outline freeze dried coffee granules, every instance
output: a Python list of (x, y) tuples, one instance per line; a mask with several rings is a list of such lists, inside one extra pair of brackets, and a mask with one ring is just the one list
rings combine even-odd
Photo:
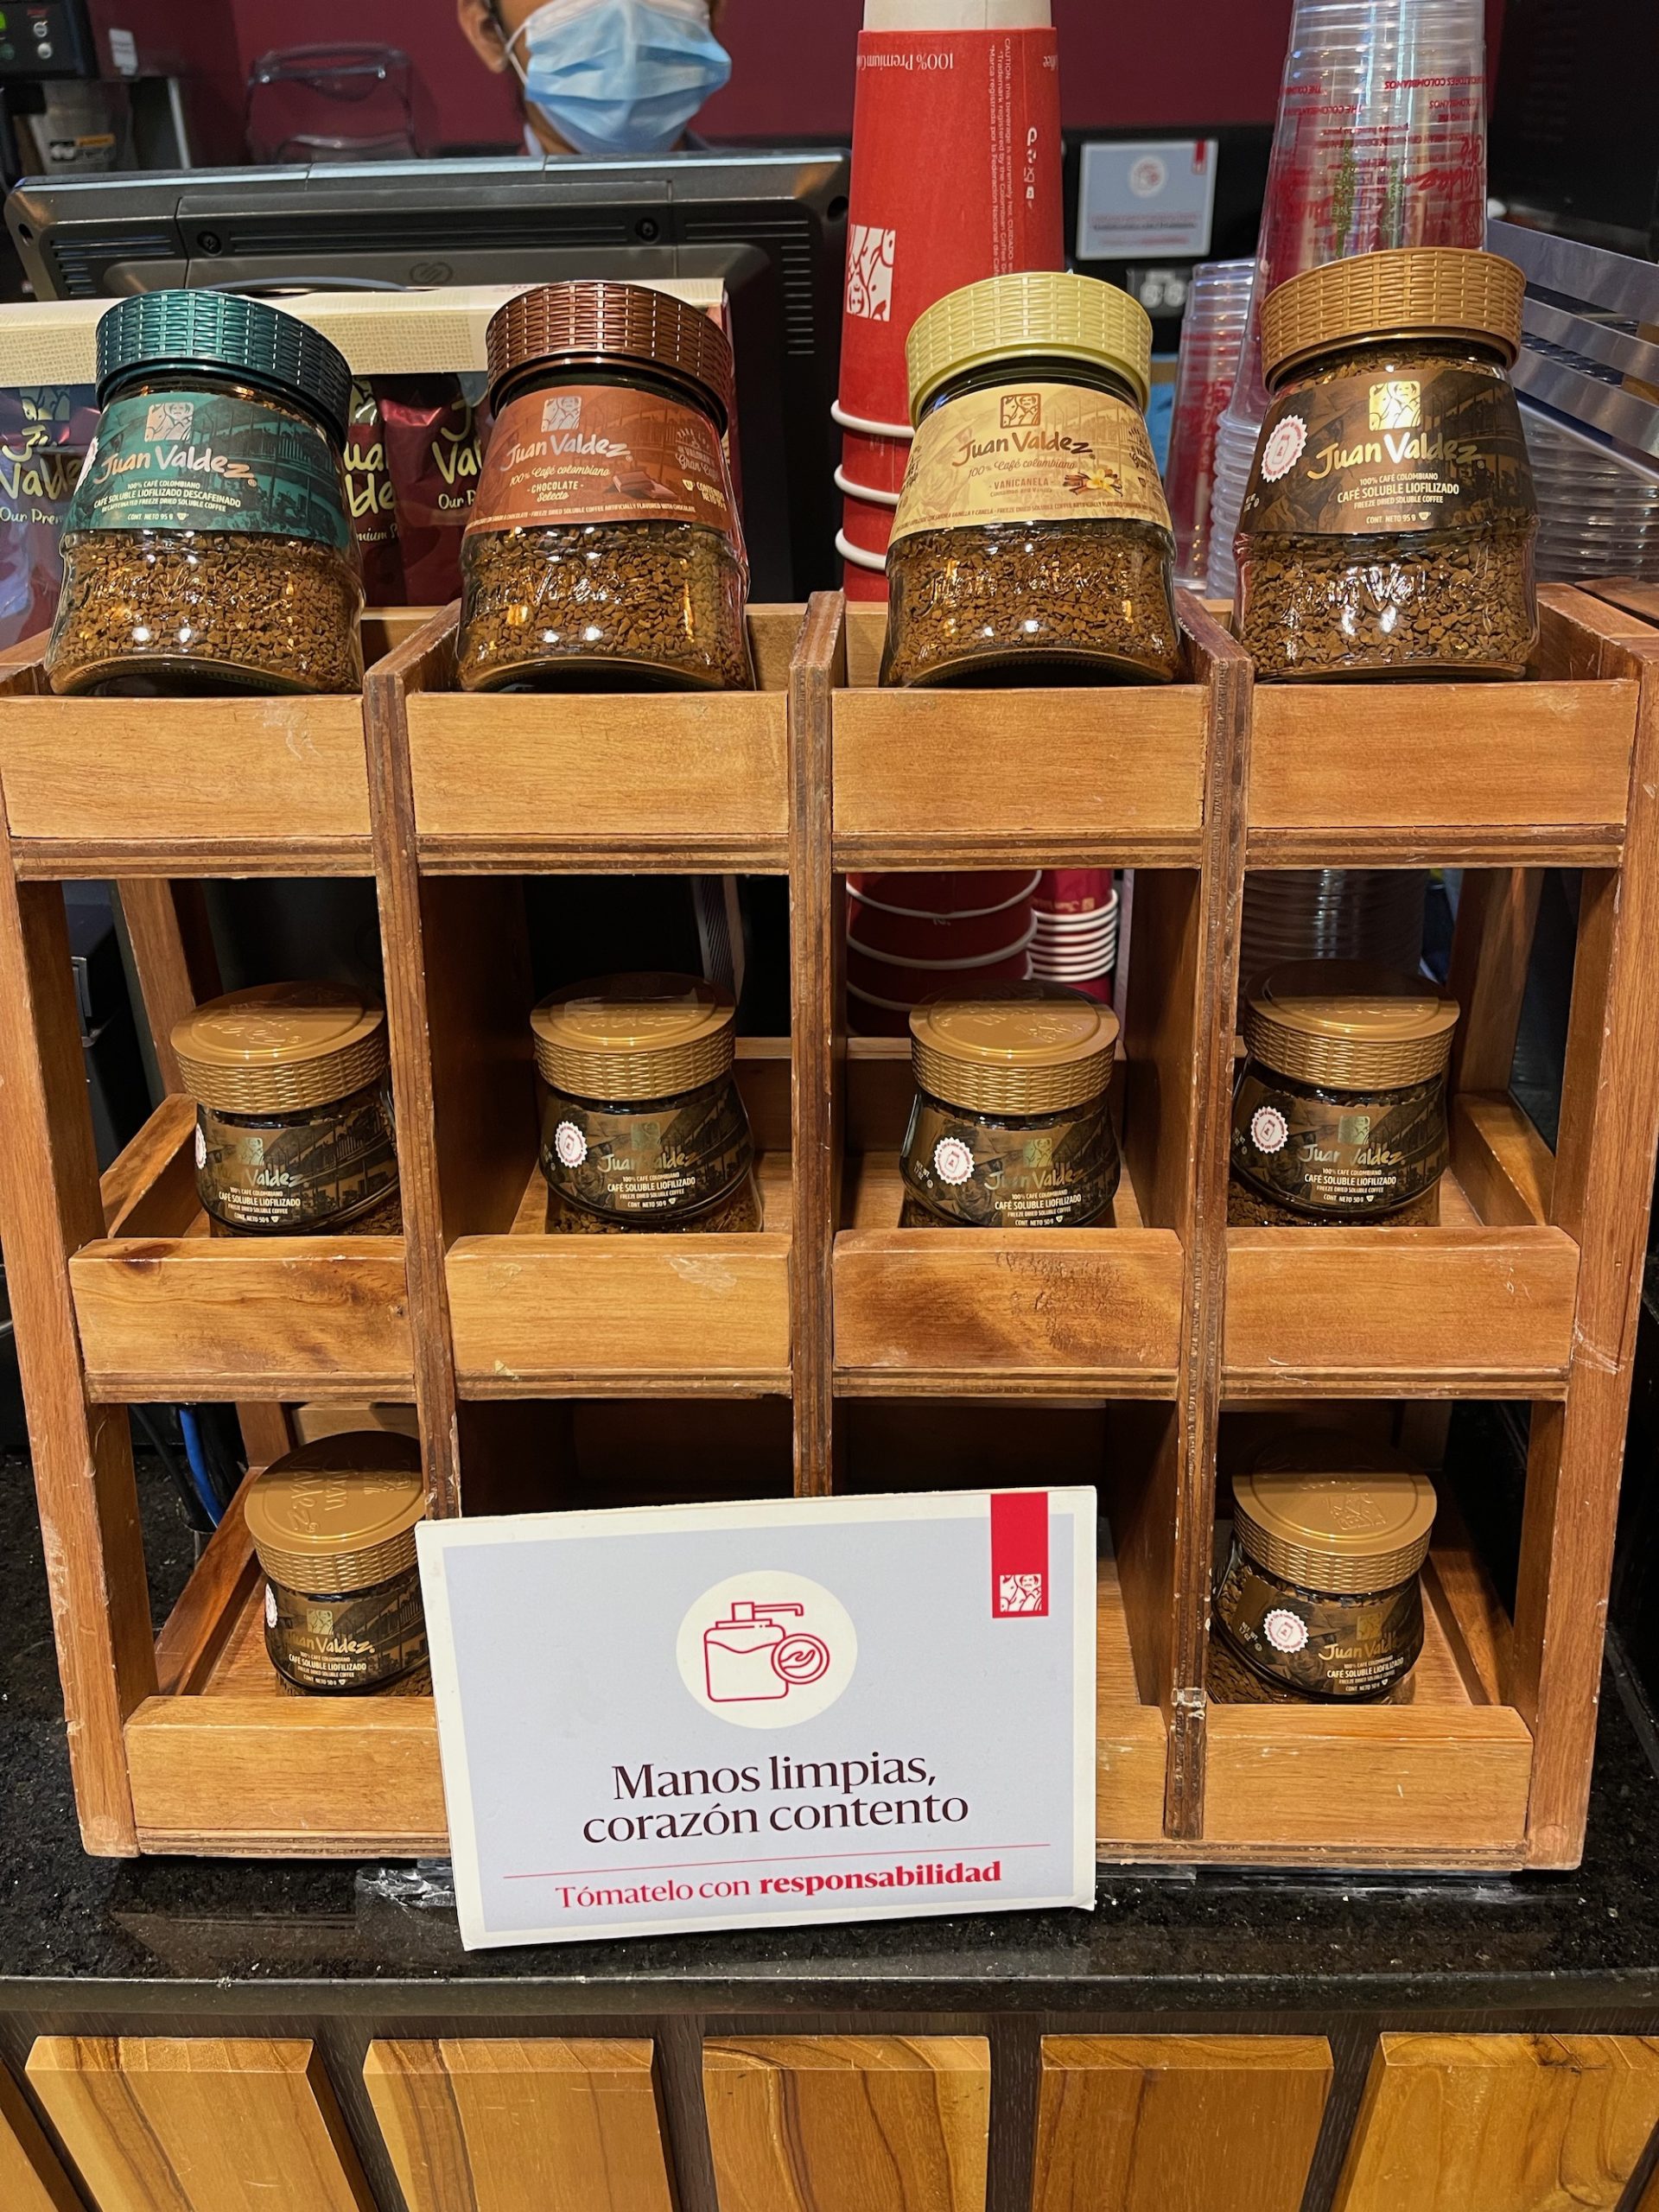
[(889, 684), (1053, 682), (1071, 671), (1096, 679), (1103, 673), (1172, 679), (1179, 672), (1180, 648), (1172, 594), (1167, 540), (1162, 531), (1143, 524), (1081, 523), (1002, 524), (918, 533), (893, 543), (888, 554), (889, 651), (882, 675)]
[(1262, 312), (1262, 350), (1272, 397), (1243, 506), (1236, 544), (1239, 585), (1238, 633), (1261, 678), (1522, 677), (1537, 638), (1533, 552), (1537, 520), (1530, 471), (1508, 366), (1518, 348), (1523, 276), (1516, 265), (1484, 253), (1412, 249), (1364, 256), (1308, 271), (1270, 295)]
[(60, 691), (163, 689), (170, 693), (219, 687), (321, 693), (355, 690), (362, 681), (357, 625), (361, 588), (338, 554), (301, 539), (202, 532), (99, 531), (65, 539), (66, 574), (52, 657), (53, 687)]
[(458, 644), (457, 678), (465, 689), (497, 688), (519, 681), (545, 682), (562, 659), (566, 677), (592, 687), (608, 672), (628, 688), (656, 683), (707, 688), (748, 688), (752, 682), (744, 623), (745, 577), (725, 538), (697, 526), (676, 522), (639, 522), (478, 532), (467, 539), (467, 616)]

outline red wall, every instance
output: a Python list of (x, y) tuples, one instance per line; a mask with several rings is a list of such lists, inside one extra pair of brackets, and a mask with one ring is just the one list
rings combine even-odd
[[(1060, 42), (1064, 117), (1072, 126), (1096, 127), (1269, 122), (1273, 117), (1292, 0), (1164, 0), (1149, 7), (1130, 0), (1052, 0)], [(453, 0), (356, 0), (343, 11), (336, 0), (230, 0), (244, 66), (265, 48), (352, 37), (401, 45), (411, 55), (420, 83), (422, 133), (428, 143), (516, 142), (516, 112), (511, 86), (480, 67), (456, 27)], [(706, 127), (716, 136), (844, 135), (850, 129), (856, 36), (863, 0), (730, 0), (721, 29), (735, 62), (732, 83), (703, 111)], [(1503, 0), (1487, 0), (1490, 33), (1494, 41)]]

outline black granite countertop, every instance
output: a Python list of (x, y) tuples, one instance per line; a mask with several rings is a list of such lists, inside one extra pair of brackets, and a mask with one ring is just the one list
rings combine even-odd
[[(76, 1834), (40, 1551), (24, 1464), (0, 1462), (8, 1541), (0, 1567), (0, 2008), (120, 2005), (144, 2014), (225, 2006), (260, 2013), (321, 2003), (345, 2006), (415, 2003), (455, 2016), (553, 2011), (596, 2018), (649, 2010), (909, 2014), (995, 2011), (1223, 2013), (1324, 2009), (1548, 2016), (1659, 2012), (1659, 1890), (1653, 1875), (1659, 1801), (1644, 1707), (1609, 1667), (1586, 1860), (1575, 1874), (1378, 1878), (1236, 1872), (1104, 1872), (1095, 1912), (1003, 1915), (466, 1954), (451, 1908), (429, 1902), (448, 1871), (318, 1863), (88, 1859)], [(188, 1567), (188, 1542), (181, 1521), (172, 1546), (151, 1544), (159, 1601)]]

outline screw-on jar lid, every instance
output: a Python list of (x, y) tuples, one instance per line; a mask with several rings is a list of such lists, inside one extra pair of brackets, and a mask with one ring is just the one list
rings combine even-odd
[(1437, 1501), (1432, 1483), (1409, 1460), (1386, 1446), (1333, 1429), (1293, 1430), (1257, 1452), (1249, 1471), (1233, 1479), (1236, 1535), (1244, 1553), (1268, 1572), (1306, 1589), (1335, 1596), (1390, 1590), (1415, 1574), (1427, 1554)]
[(706, 313), (668, 294), (644, 286), (601, 280), (582, 280), (536, 287), (516, 295), (492, 316), (486, 334), (493, 403), (506, 379), (531, 365), (632, 365), (639, 368), (663, 370), (696, 384), (716, 407), (726, 427), (735, 411), (734, 359), (727, 334)]
[(1143, 409), (1150, 394), (1152, 324), (1145, 310), (1126, 293), (1097, 279), (1060, 272), (1013, 273), (982, 280), (944, 296), (915, 321), (906, 342), (906, 357), (912, 421), (918, 421), (925, 404), (943, 382), (963, 371), (996, 362), (1048, 356), (1113, 369), (1130, 385)]
[(1059, 1111), (1099, 1097), (1109, 1087), (1118, 1022), (1109, 1008), (1060, 984), (1033, 982), (990, 983), (917, 1007), (910, 1016), (912, 1066), (917, 1084), (929, 1096), (966, 1110), (1020, 1116)]
[(324, 416), (343, 443), (349, 414), (351, 372), (344, 355), (323, 334), (263, 300), (219, 291), (170, 289), (136, 294), (119, 301), (99, 320), (96, 335), (97, 380), (100, 404), (116, 381), (138, 368), (208, 373), (229, 371), (248, 382), (305, 400)]
[(1469, 249), (1411, 247), (1372, 252), (1319, 265), (1281, 284), (1263, 301), (1261, 329), (1264, 373), (1270, 382), (1295, 364), (1345, 343), (1387, 337), (1463, 337), (1498, 346), (1512, 363), (1520, 349), (1525, 275), (1516, 264), (1499, 256)]
[(1244, 1039), (1250, 1055), (1285, 1077), (1341, 1090), (1396, 1090), (1430, 1078), (1446, 1067), (1459, 1011), (1458, 1002), (1427, 979), (1361, 961), (1315, 960), (1287, 963), (1272, 970), (1254, 992), (1245, 1013)]
[(245, 1519), (264, 1572), (272, 1580), (302, 1592), (340, 1594), (373, 1587), (416, 1567), (415, 1529), (426, 1512), (419, 1445), (411, 1438), (376, 1430), (347, 1433), (316, 1440), (274, 1461), (250, 1486), (245, 1497)]
[(726, 1074), (734, 1063), (735, 1005), (731, 995), (702, 979), (671, 973), (639, 971), (569, 985), (539, 1003), (531, 1017), (537, 1071), (551, 1087), (580, 1098), (607, 1103), (648, 1102), (696, 1089)]
[(194, 1009), (175, 1025), (170, 1037), (186, 1087), (201, 1103), (221, 1112), (250, 1114), (301, 1111), (349, 1096), (381, 1076), (389, 1059), (384, 1008), (353, 988), (325, 982), (291, 982), (257, 986), (221, 996)]

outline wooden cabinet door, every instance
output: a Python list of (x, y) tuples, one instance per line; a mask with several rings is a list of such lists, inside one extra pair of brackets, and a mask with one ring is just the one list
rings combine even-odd
[(410, 2212), (673, 2212), (652, 2074), (652, 2045), (646, 2040), (514, 2039), (378, 2040), (370, 2045), (364, 2069), (367, 2089)]
[(988, 2137), (990, 2069), (988, 2042), (976, 2037), (806, 2036), (713, 2041), (703, 2050), (704, 2089), (721, 2212), (984, 2212)]
[(1329, 2091), (1332, 2058), (1324, 2038), (1300, 2037), (1048, 2037), (1043, 2043), (1033, 2201), (1033, 2212), (1299, 2212)]
[(1380, 2037), (1335, 2203), (1337, 2212), (1612, 2212), (1659, 2120), (1659, 2041), (1606, 2036), (1395, 2035)]
[(310, 2212), (376, 2212), (319, 2056), (308, 2040), (65, 2037), (38, 2039), (28, 2062), (28, 2075), (100, 2212), (275, 2212), (283, 2206)]

